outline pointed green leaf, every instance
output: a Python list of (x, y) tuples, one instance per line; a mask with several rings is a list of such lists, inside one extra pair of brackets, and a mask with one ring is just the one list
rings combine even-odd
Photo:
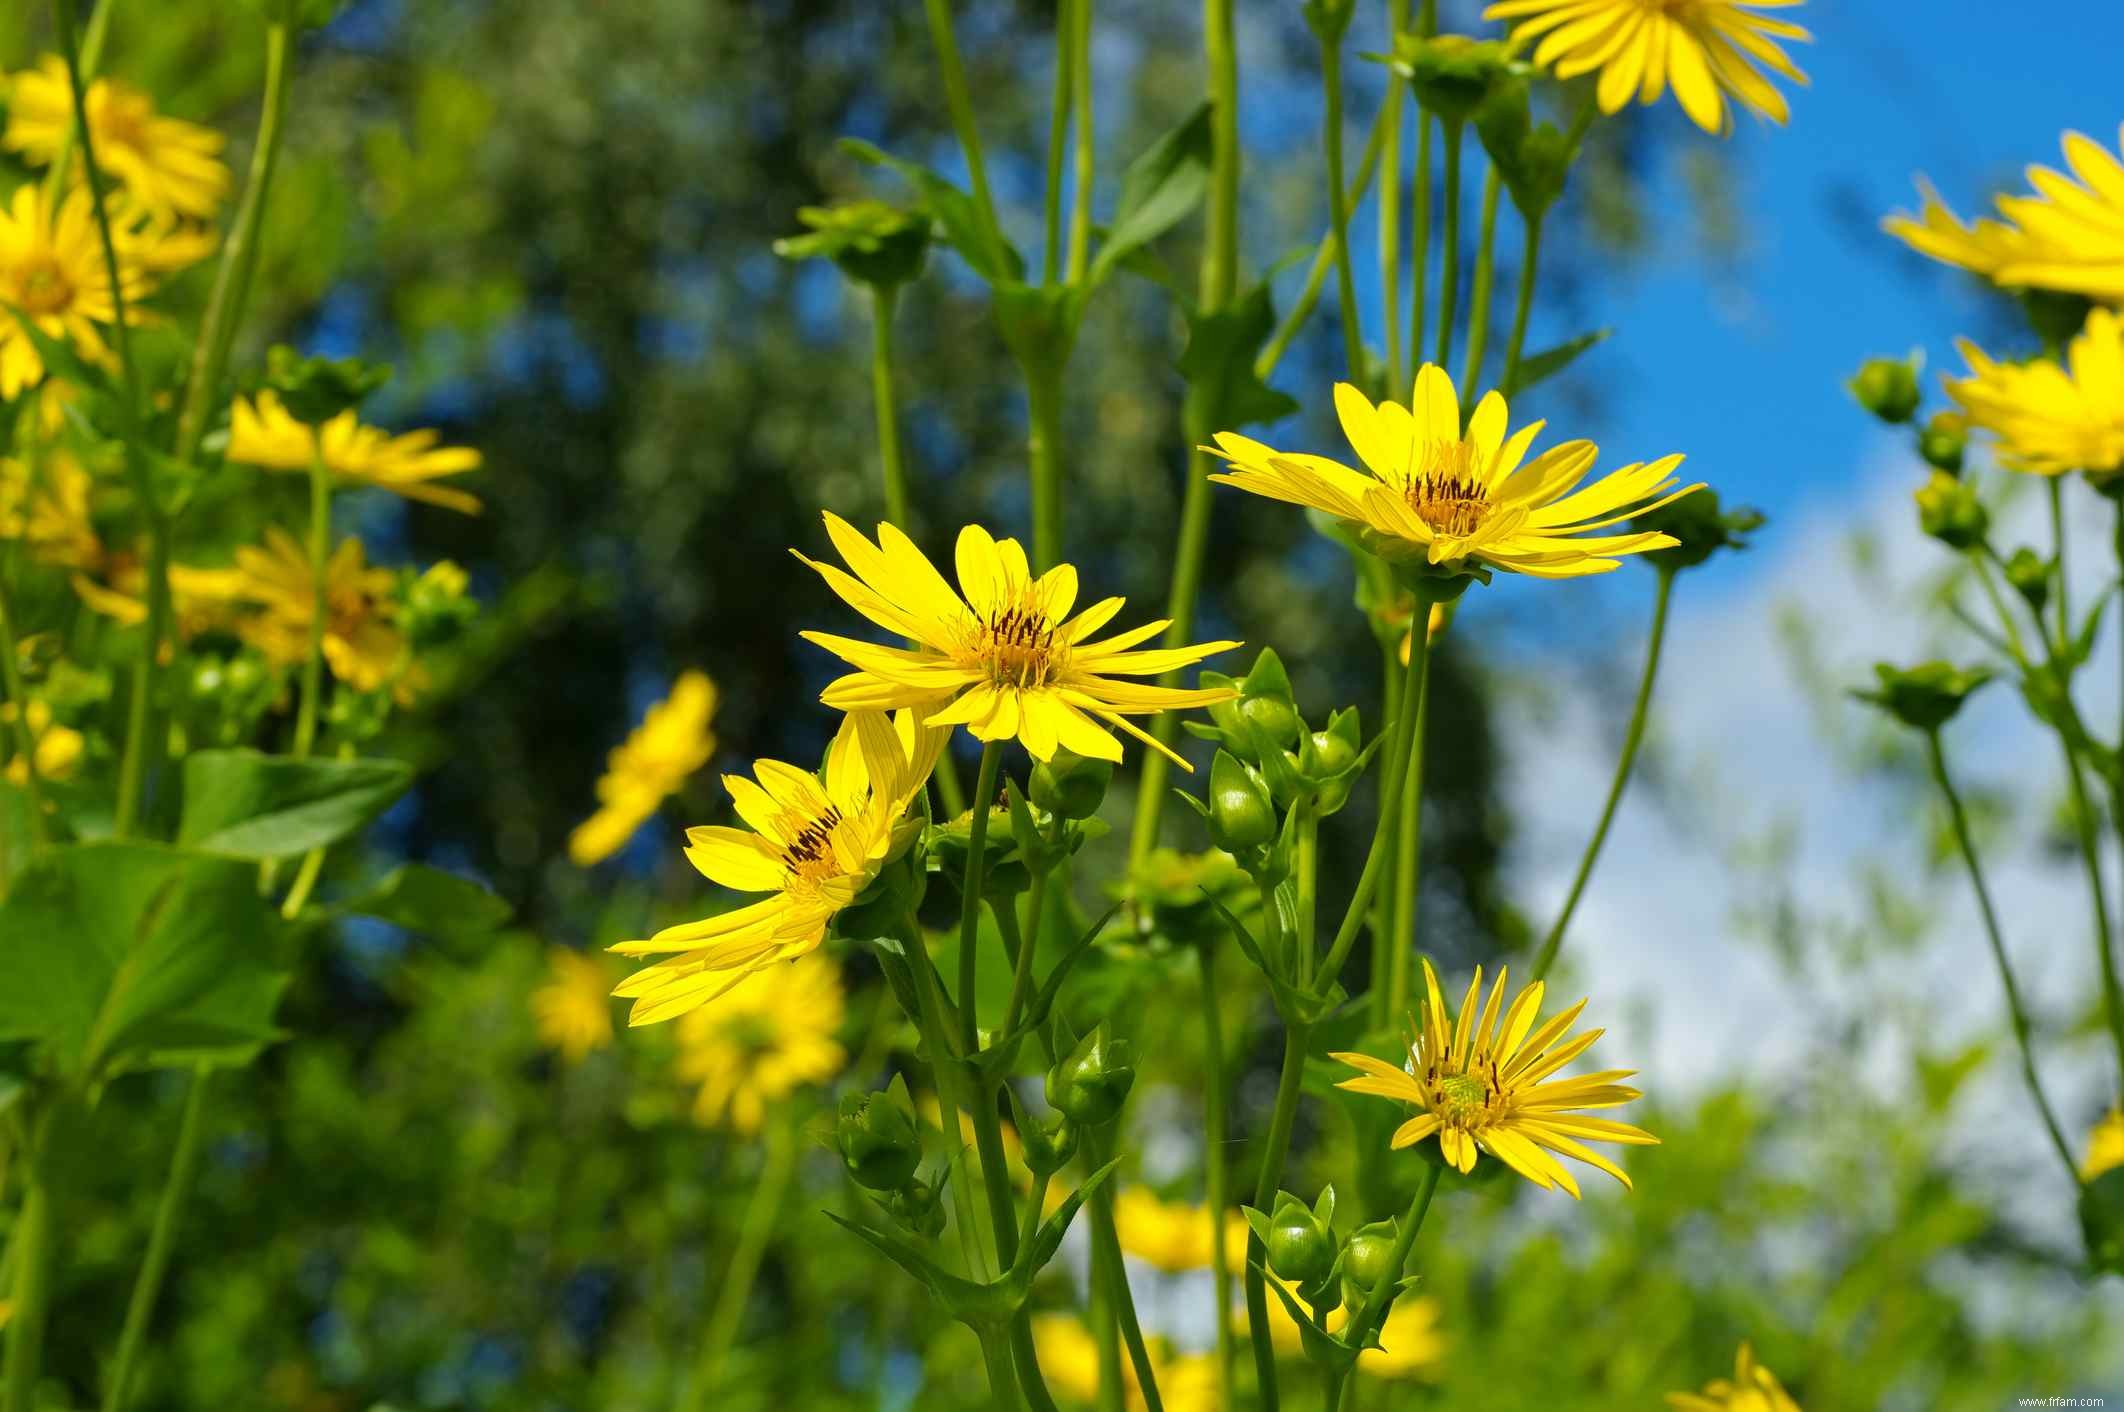
[(349, 838), (377, 817), (412, 784), (412, 768), (395, 760), (298, 760), (245, 749), (198, 751), (186, 760), (179, 842), (196, 851), (256, 859), (293, 856)]
[(1515, 381), (1499, 390), (1508, 398), (1532, 387), (1562, 371), (1586, 351), (1609, 338), (1615, 331), (1611, 328), (1602, 328), (1581, 335), (1557, 346), (1525, 358), (1521, 363)]
[(1200, 204), (1208, 186), (1212, 151), (1211, 106), (1205, 102), (1131, 163), (1125, 170), (1116, 216), (1091, 272), (1092, 284), (1102, 283), (1116, 264), (1164, 234)]
[(867, 141), (843, 137), (839, 145), (843, 151), (865, 163), (888, 168), (906, 180), (943, 231), (945, 239), (980, 276), (992, 283), (1023, 278), (1023, 260), (998, 233), (992, 243), (973, 198), (943, 176), (921, 165), (892, 156)]

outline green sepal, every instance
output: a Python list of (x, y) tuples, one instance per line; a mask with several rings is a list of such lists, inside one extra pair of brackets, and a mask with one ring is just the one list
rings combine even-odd
[(869, 165), (887, 167), (912, 186), (925, 208), (942, 229), (945, 239), (977, 274), (992, 284), (1021, 279), (1025, 270), (1023, 260), (998, 231), (992, 245), (973, 198), (949, 180), (924, 166), (890, 155), (873, 144), (858, 138), (842, 137), (838, 145), (843, 152)]
[(1301, 1344), (1307, 1360), (1318, 1366), (1339, 1371), (1346, 1371), (1355, 1364), (1357, 1354), (1325, 1328), (1282, 1281), (1271, 1276), (1262, 1262), (1252, 1261), (1249, 1266), (1258, 1273), (1282, 1302), (1301, 1334)]

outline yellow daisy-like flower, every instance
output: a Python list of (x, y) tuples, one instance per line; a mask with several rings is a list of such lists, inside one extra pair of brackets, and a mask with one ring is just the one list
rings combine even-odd
[(1881, 227), (1923, 255), (2003, 284), (2002, 270), (2022, 267), (2044, 257), (2028, 234), (2001, 220), (1980, 216), (1966, 223), (1944, 202), (1930, 182), (1919, 178), (1921, 205), (1917, 216), (1899, 213), (1884, 219)]
[(1739, 1347), (1733, 1379), (1714, 1379), (1699, 1393), (1669, 1393), (1666, 1398), (1669, 1407), (1676, 1412), (1802, 1412), (1799, 1407), (1769, 1370), (1755, 1360), (1750, 1344), (1744, 1341)]
[(103, 548), (93, 524), (90, 506), (91, 477), (71, 453), (54, 448), (43, 455), (34, 472), (26, 459), (0, 458), (0, 540), (20, 540), (37, 563), (72, 569), (90, 570), (102, 562)]
[[(4, 778), (19, 789), (27, 786), (32, 759), (40, 781), (64, 781), (73, 775), (85, 751), (85, 738), (80, 732), (55, 722), (49, 704), (42, 699), (32, 697), (25, 717), (33, 747), (28, 758), (17, 749), (5, 766)], [(13, 750), (19, 743), (20, 732), (14, 726), (21, 714), (14, 702), (0, 703), (0, 750)]]
[(609, 752), (607, 770), (595, 785), (600, 808), (571, 833), (568, 846), (573, 863), (587, 867), (614, 854), (673, 792), (712, 757), (718, 741), (711, 727), (718, 702), (717, 686), (705, 673), (693, 669), (680, 675), (667, 699), (650, 706), (641, 725), (622, 744)]
[(2091, 1182), (2106, 1172), (2124, 1166), (2124, 1108), (2113, 1109), (2090, 1131), (2088, 1151), (2080, 1170), (2083, 1180)]
[[(350, 537), (341, 543), (326, 565), (326, 620), (322, 641), (324, 659), (336, 677), (358, 691), (375, 691), (393, 680), (405, 658), (406, 641), (395, 625), (394, 576), (387, 570), (367, 567), (362, 542)], [(316, 615), (316, 576), (306, 549), (284, 530), (270, 528), (262, 546), (236, 550), (237, 597), (260, 610), (239, 621), (238, 634), (278, 666), (296, 666), (309, 658), (311, 626)]]
[(1064, 563), (1035, 578), (1017, 540), (996, 540), (979, 525), (962, 528), (956, 544), (956, 592), (901, 530), (881, 523), (875, 545), (829, 511), (824, 524), (852, 573), (798, 554), (858, 613), (916, 646), (888, 647), (810, 630), (800, 635), (858, 669), (830, 683), (821, 700), (839, 710), (916, 708), (929, 726), (963, 725), (982, 742), (1018, 739), (1036, 760), (1050, 760), (1059, 745), (1084, 756), (1119, 761), (1122, 747), (1099, 723), (1120, 728), (1190, 769), (1184, 761), (1126, 718), (1213, 704), (1234, 696), (1231, 690), (1181, 690), (1122, 679), (1165, 674), (1241, 644), (1225, 641), (1171, 649), (1129, 650), (1164, 631), (1168, 621), (1158, 620), (1095, 643), (1089, 639), (1125, 605), (1120, 597), (1105, 598), (1071, 617), (1078, 593), (1078, 572)]
[(891, 719), (879, 711), (849, 713), (829, 749), (822, 775), (771, 759), (754, 763), (754, 781), (728, 774), (723, 781), (747, 829), (714, 826), (689, 829), (687, 857), (711, 881), (736, 891), (769, 894), (760, 901), (610, 948), (623, 955), (665, 957), (624, 980), (612, 993), (636, 1000), (628, 1022), (637, 1026), (674, 1018), (731, 989), (771, 963), (800, 957), (821, 945), (831, 918), (856, 898), (920, 831), (920, 819), (903, 819), (908, 805), (924, 787), (947, 733), (918, 725), (908, 712)]
[(1210, 478), (1268, 498), (1317, 509), (1341, 521), (1386, 559), (1420, 560), (1449, 573), (1493, 568), (1542, 578), (1568, 578), (1613, 570), (1625, 555), (1672, 546), (1677, 541), (1662, 533), (1593, 534), (1702, 488), (1700, 483), (1671, 491), (1681, 455), (1628, 466), (1576, 490), (1593, 466), (1598, 450), (1589, 440), (1568, 441), (1527, 461), (1528, 451), (1546, 423), (1537, 421), (1508, 436), (1508, 408), (1495, 390), (1482, 397), (1463, 433), (1454, 383), (1443, 369), (1426, 363), (1417, 376), (1410, 408), (1388, 400), (1376, 405), (1348, 382), (1335, 385), (1335, 401), (1342, 429), (1368, 471), (1361, 472), (1324, 457), (1283, 452), (1234, 433), (1218, 433), (1211, 451), (1233, 467)]
[[(1211, 1266), (1216, 1227), (1206, 1206), (1161, 1201), (1150, 1189), (1134, 1185), (1119, 1192), (1114, 1199), (1114, 1217), (1119, 1244), (1123, 1251), (1167, 1273), (1177, 1273)], [(1229, 1269), (1244, 1269), (1248, 1230), (1243, 1217), (1235, 1211), (1228, 1212), (1222, 1231)]]
[(1967, 378), (1944, 378), (1944, 386), (1971, 426), (1985, 429), (1997, 439), (1999, 463), (2011, 469), (2054, 476), (2080, 470), (2102, 475), (2124, 469), (2124, 316), (2098, 307), (2068, 347), (2065, 367), (2045, 358), (2018, 364), (1996, 362), (1966, 338), (1957, 344), (1971, 370)]
[[(232, 176), (219, 157), (226, 139), (213, 129), (159, 114), (150, 95), (111, 77), (91, 79), (84, 104), (97, 163), (138, 207), (157, 216), (210, 220), (228, 195)], [(35, 69), (13, 75), (8, 82), (8, 123), (0, 145), (33, 166), (48, 166), (69, 143), (75, 124), (72, 85), (63, 59), (47, 54)], [(76, 163), (73, 179), (83, 182), (86, 168)]]
[(475, 449), (437, 446), (438, 434), (428, 429), (396, 436), (360, 423), (354, 409), (346, 410), (314, 429), (291, 415), (274, 392), (261, 391), (255, 399), (237, 398), (232, 408), (226, 459), (268, 470), (307, 473), (314, 455), (320, 455), (328, 472), (345, 481), (386, 490), (405, 498), (467, 513), (479, 513), (480, 500), (457, 487), (436, 484), (439, 479), (478, 469), (482, 456)]
[[(1034, 1345), (1041, 1372), (1050, 1389), (1071, 1405), (1094, 1406), (1100, 1395), (1099, 1351), (1096, 1339), (1077, 1316), (1063, 1312), (1034, 1315), (1031, 1322)], [(1153, 1340), (1146, 1345), (1162, 1402), (1168, 1412), (1225, 1412), (1219, 1400), (1215, 1359), (1209, 1355), (1174, 1354), (1163, 1341)], [(1132, 1360), (1123, 1359), (1123, 1405), (1131, 1412), (1140, 1412), (1147, 1407)]]
[(529, 1005), (541, 1043), (559, 1052), (571, 1064), (612, 1044), (614, 1030), (611, 1013), (610, 976), (602, 958), (555, 946), (549, 950), (548, 980), (529, 996)]
[(831, 958), (813, 952), (785, 966), (769, 968), (747, 986), (725, 992), (690, 1009), (678, 1026), (675, 1072), (681, 1082), (699, 1086), (693, 1114), (702, 1125), (727, 1126), (744, 1135), (758, 1132), (769, 1106), (800, 1087), (830, 1080), (842, 1067), (846, 1053), (835, 1037), (844, 1017), (844, 998), (838, 970)]
[(1483, 11), (1484, 19), (1512, 21), (1511, 39), (1515, 46), (1539, 39), (1532, 60), (1564, 81), (1598, 70), (1597, 98), (1604, 113), (1616, 113), (1634, 97), (1646, 106), (1658, 101), (1670, 84), (1686, 114), (1704, 131), (1723, 136), (1733, 128), (1730, 101), (1781, 124), (1788, 118), (1788, 103), (1763, 71), (1768, 70), (1804, 86), (1809, 80), (1785, 55), (1778, 40), (1809, 42), (1812, 37), (1805, 28), (1753, 12), (1799, 5), (1803, 0), (1502, 0)]
[[(5, 210), (0, 210), (0, 299), (31, 320), (43, 334), (69, 343), (84, 360), (99, 364), (111, 356), (101, 329), (115, 323), (115, 304), (89, 192), (76, 188), (53, 208), (35, 181), (18, 186)], [(40, 380), (46, 371), (41, 357), (12, 312), (0, 311), (0, 400), (10, 400)], [(129, 309), (153, 290), (152, 277), (137, 259), (137, 247), (119, 241), (119, 283)]]
[(1618, 1082), (1635, 1071), (1615, 1070), (1551, 1081), (1551, 1076), (1589, 1049), (1604, 1030), (1566, 1038), (1585, 1001), (1535, 1027), (1545, 985), (1536, 980), (1503, 1009), (1507, 971), (1501, 968), (1485, 1002), (1478, 967), (1455, 1022), (1446, 1012), (1436, 973), (1425, 958), (1426, 1002), (1406, 1067), (1397, 1067), (1362, 1053), (1336, 1053), (1332, 1057), (1362, 1071), (1338, 1087), (1409, 1103), (1422, 1110), (1394, 1132), (1391, 1147), (1402, 1150), (1436, 1135), (1445, 1160), (1464, 1174), (1473, 1170), (1479, 1150), (1486, 1151), (1538, 1186), (1580, 1194), (1575, 1177), (1552, 1153), (1575, 1158), (1631, 1186), (1625, 1171), (1580, 1140), (1649, 1146), (1659, 1139), (1632, 1125), (1585, 1115), (1584, 1110), (1620, 1106), (1642, 1095)]

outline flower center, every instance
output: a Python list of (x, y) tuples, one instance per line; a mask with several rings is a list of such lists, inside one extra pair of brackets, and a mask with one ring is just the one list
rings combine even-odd
[(1450, 1074), (1433, 1081), (1433, 1110), (1444, 1124), (1466, 1128), (1478, 1125), (1489, 1116), (1495, 1093), (1489, 1081), (1482, 1076), (1471, 1074)]
[(14, 301), (23, 312), (33, 316), (57, 313), (70, 305), (74, 296), (73, 285), (57, 262), (50, 255), (32, 255), (24, 267), (17, 269), (15, 281), (16, 296)]
[(1474, 534), (1490, 509), (1487, 491), (1476, 474), (1476, 448), (1467, 441), (1431, 441), (1421, 450), (1420, 469), (1413, 469), (1403, 488), (1404, 499), (1417, 516), (1439, 534), (1459, 538)]
[(1032, 603), (1022, 602), (991, 610), (989, 616), (977, 626), (973, 651), (994, 685), (1024, 688), (1044, 686), (1052, 679), (1067, 651), (1057, 640), (1057, 629), (1045, 612)]
[(815, 883), (834, 875), (840, 870), (831, 843), (832, 832), (843, 822), (844, 816), (837, 806), (829, 803), (823, 813), (805, 821), (782, 851), (781, 860), (792, 878)]

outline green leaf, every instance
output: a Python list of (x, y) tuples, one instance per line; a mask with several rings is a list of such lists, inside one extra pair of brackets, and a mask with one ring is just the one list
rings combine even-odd
[(1177, 365), (1188, 384), (1189, 425), (1201, 428), (1204, 435), (1277, 420), (1298, 410), (1297, 401), (1263, 383), (1255, 371), (1256, 358), (1274, 332), (1275, 320), (1269, 285), (1264, 281), (1243, 291), (1230, 303), (1211, 313), (1189, 313), (1189, 339)]
[(1117, 1169), (1122, 1159), (1117, 1157), (1102, 1166), (1085, 1180), (1036, 1230), (1028, 1248), (1021, 1252), (1022, 1277), (1028, 1280), (1048, 1263), (1057, 1251), (1078, 1209)]
[(886, 167), (902, 177), (916, 192), (924, 208), (942, 228), (945, 239), (980, 276), (992, 283), (1023, 278), (1024, 263), (998, 232), (991, 242), (977, 206), (971, 196), (941, 175), (920, 165), (893, 156), (865, 140), (844, 137), (840, 141), (841, 150), (870, 165)]
[(237, 1057), (277, 1037), (271, 1021), (283, 980), (273, 965), (279, 924), (257, 895), (256, 870), (247, 863), (148, 844), (101, 842), (55, 849), (20, 874), (0, 914), (0, 1039), (26, 1039), (44, 1044), (61, 1068), (85, 1076), (125, 1067)]
[(1609, 338), (1615, 331), (1611, 328), (1602, 328), (1578, 336), (1565, 343), (1525, 358), (1520, 365), (1516, 379), (1499, 390), (1508, 398), (1532, 387), (1562, 371), (1586, 351)]
[(397, 867), (367, 891), (339, 905), (343, 913), (375, 918), (423, 935), (446, 937), (484, 936), (505, 925), (514, 910), (508, 902), (475, 881), (419, 863)]
[(1202, 202), (1208, 186), (1212, 154), (1211, 105), (1205, 102), (1131, 163), (1125, 170), (1115, 218), (1090, 272), (1090, 284), (1100, 284), (1116, 265), (1172, 228)]
[(197, 751), (186, 760), (179, 843), (199, 851), (255, 859), (293, 856), (340, 841), (362, 830), (409, 787), (414, 776), (410, 766), (391, 760), (297, 760), (244, 749)]
[(994, 296), (998, 324), (1006, 344), (1029, 378), (1059, 379), (1072, 351), (1086, 301), (1088, 286), (1034, 286), (1013, 279), (995, 283)]

